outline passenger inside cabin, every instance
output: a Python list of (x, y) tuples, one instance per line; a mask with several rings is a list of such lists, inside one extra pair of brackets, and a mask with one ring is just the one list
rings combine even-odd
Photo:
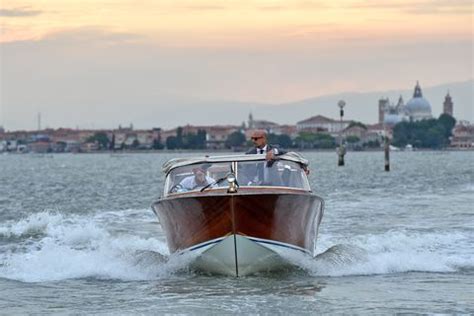
[(211, 187), (216, 187), (217, 185), (215, 180), (211, 177), (206, 175), (209, 165), (201, 165), (192, 169), (193, 175), (187, 177), (182, 180), (179, 184), (180, 189), (187, 191), (200, 189), (208, 185), (211, 185)]

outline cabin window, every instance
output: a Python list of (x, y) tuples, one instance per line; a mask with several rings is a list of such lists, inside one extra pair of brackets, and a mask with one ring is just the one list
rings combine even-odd
[[(310, 187), (306, 175), (301, 167), (301, 165), (295, 162), (283, 160), (278, 160), (271, 163), (264, 161), (252, 161), (230, 162), (208, 163), (195, 164), (179, 167), (170, 171), (165, 182), (165, 195), (195, 191), (199, 191), (206, 186), (210, 189), (224, 188), (228, 188), (227, 175), (232, 172), (236, 174), (238, 185), (242, 187), (274, 186), (296, 188), (309, 191)], [(235, 170), (232, 168), (234, 164)]]
[(309, 184), (306, 175), (299, 164), (294, 162), (281, 160), (271, 162), (263, 161), (259, 161), (237, 162), (237, 180), (240, 186), (279, 186), (297, 188), (306, 190), (310, 190)]
[(210, 189), (229, 186), (226, 180), (226, 176), (231, 172), (231, 162), (227, 162), (223, 163), (206, 163), (189, 165), (173, 169), (168, 176), (165, 183), (165, 193), (167, 194), (180, 193), (192, 191), (198, 191), (207, 186), (209, 186)]

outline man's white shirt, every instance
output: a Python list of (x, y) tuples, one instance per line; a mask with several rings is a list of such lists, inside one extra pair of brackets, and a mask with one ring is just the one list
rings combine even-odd
[(206, 176), (206, 181), (207, 183), (203, 185), (198, 185), (195, 180), (195, 175), (184, 178), (180, 183), (180, 184), (183, 188), (187, 190), (191, 190), (195, 189), (199, 187), (201, 188), (209, 184), (214, 183), (211, 187), (215, 187), (215, 180), (212, 178), (208, 176)]
[[(258, 154), (262, 154), (267, 153), (268, 149), (268, 145), (266, 145), (262, 148), (257, 148), (257, 152)], [(278, 149), (277, 148), (273, 148), (272, 150), (275, 155), (279, 154), (278, 153)]]

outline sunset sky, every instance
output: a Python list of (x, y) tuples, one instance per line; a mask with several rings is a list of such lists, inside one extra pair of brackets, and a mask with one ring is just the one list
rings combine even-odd
[[(121, 108), (111, 124), (126, 122), (129, 110), (146, 112), (150, 106), (160, 107), (158, 100), (225, 100), (268, 103), (280, 103), (345, 91), (373, 91), (411, 88), (418, 79), (424, 86), (473, 79), (473, 5), (471, 0), (366, 0), (234, 1), (70, 0), (38, 0), (32, 1), (0, 0), (0, 46), (1, 104), (0, 123), (11, 129), (32, 128), (33, 112), (50, 113), (52, 127), (93, 124), (103, 126), (112, 104), (120, 104)], [(95, 121), (89, 118), (92, 108), (97, 117)], [(155, 124), (144, 120), (141, 125)]]

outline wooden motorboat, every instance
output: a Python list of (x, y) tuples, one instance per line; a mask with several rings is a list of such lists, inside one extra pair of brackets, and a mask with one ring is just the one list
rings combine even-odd
[(297, 153), (287, 153), (270, 162), (265, 160), (265, 155), (235, 155), (171, 160), (162, 167), (166, 177), (163, 196), (152, 206), (159, 219), (167, 238), (167, 242), (171, 253), (193, 252), (197, 254), (192, 267), (206, 272), (238, 276), (279, 269), (290, 264), (286, 258), (295, 252), (314, 257), (315, 243), (319, 225), (323, 214), (324, 200), (311, 192), (308, 180), (304, 170), (309, 163)]

